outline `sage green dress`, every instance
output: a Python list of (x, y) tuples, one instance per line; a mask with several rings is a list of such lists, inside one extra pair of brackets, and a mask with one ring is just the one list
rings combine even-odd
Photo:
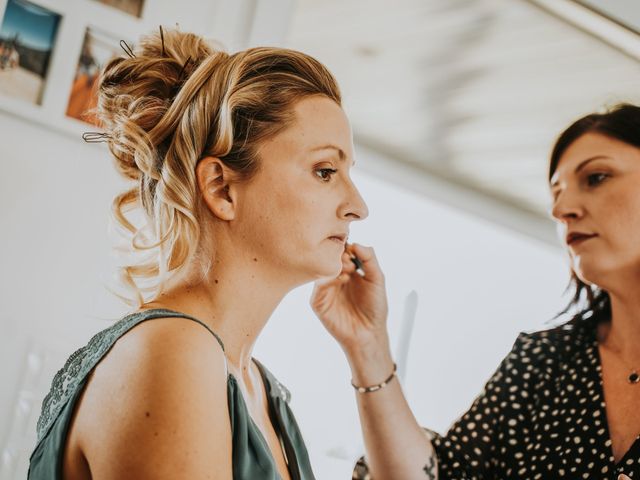
[[(212, 334), (224, 350), (223, 342), (207, 325), (197, 319), (181, 313), (164, 309), (153, 309), (130, 314), (96, 335), (84, 346), (71, 355), (64, 366), (54, 377), (50, 391), (43, 401), (42, 411), (37, 426), (37, 444), (30, 458), (28, 480), (62, 480), (62, 466), (64, 446), (75, 404), (85, 386), (88, 375), (107, 353), (119, 338), (141, 322), (164, 317), (179, 317), (199, 323)], [(250, 416), (238, 384), (233, 375), (227, 374), (227, 393), (232, 432), (232, 463), (234, 480), (280, 480), (276, 465), (266, 441)], [(257, 362), (267, 392), (269, 411), (272, 423), (282, 445), (291, 478), (295, 480), (314, 480), (307, 451), (296, 421), (289, 407), (290, 393), (264, 366)], [(209, 447), (214, 450), (217, 445), (213, 444)]]

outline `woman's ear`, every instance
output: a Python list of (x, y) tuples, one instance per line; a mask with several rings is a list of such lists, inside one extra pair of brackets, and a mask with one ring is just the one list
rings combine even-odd
[(208, 208), (214, 215), (222, 220), (228, 221), (234, 219), (236, 206), (234, 193), (232, 189), (231, 181), (233, 176), (232, 172), (219, 158), (213, 157), (205, 157), (200, 160), (196, 167), (196, 180), (204, 201)]

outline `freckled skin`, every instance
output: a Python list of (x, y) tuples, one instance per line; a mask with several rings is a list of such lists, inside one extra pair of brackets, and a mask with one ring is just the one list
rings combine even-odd
[[(235, 187), (239, 199), (235, 217), (231, 224), (230, 236), (238, 240), (238, 250), (254, 253), (250, 257), (264, 268), (287, 272), (296, 278), (291, 283), (301, 284), (320, 278), (339, 275), (342, 268), (342, 250), (339, 244), (328, 238), (332, 235), (348, 232), (350, 221), (367, 218), (367, 207), (350, 177), (354, 156), (352, 133), (348, 120), (342, 108), (330, 99), (322, 97), (312, 97), (299, 101), (295, 106), (296, 120), (285, 130), (271, 139), (266, 140), (260, 149), (260, 172), (250, 181)], [(334, 145), (344, 152), (345, 158), (341, 159), (336, 149), (316, 149), (327, 144)], [(323, 175), (320, 169), (333, 169), (335, 173)]]
[[(562, 237), (568, 229), (589, 233), (597, 233), (598, 237), (575, 247), (569, 247), (575, 272), (585, 281), (605, 287), (622, 279), (633, 281), (640, 279), (640, 208), (640, 150), (623, 142), (595, 133), (588, 133), (576, 140), (562, 156), (554, 176), (559, 182), (556, 194), (558, 199), (554, 206), (554, 216), (561, 220)], [(572, 172), (582, 161), (596, 155), (608, 157), (590, 162), (577, 175)], [(600, 182), (589, 185), (589, 175), (596, 175), (601, 173), (609, 175)]]

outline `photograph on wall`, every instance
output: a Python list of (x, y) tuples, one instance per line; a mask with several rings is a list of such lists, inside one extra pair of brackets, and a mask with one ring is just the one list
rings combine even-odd
[(70, 94), (66, 112), (67, 116), (92, 124), (99, 125), (92, 110), (97, 106), (97, 90), (99, 73), (108, 60), (122, 53), (118, 39), (89, 26), (86, 30)]
[(120, 10), (137, 17), (141, 17), (144, 1), (145, 0), (93, 0), (109, 6)]
[(0, 28), (0, 95), (22, 99), (35, 104), (41, 104), (43, 91), (46, 82), (49, 65), (61, 17), (56, 13), (25, 0), (8, 0)]

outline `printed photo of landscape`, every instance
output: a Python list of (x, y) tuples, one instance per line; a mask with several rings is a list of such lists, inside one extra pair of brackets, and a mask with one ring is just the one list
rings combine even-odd
[(25, 0), (8, 0), (0, 28), (0, 95), (22, 99), (35, 104), (41, 103), (51, 56), (54, 48), (56, 36), (61, 17), (60, 15)]

